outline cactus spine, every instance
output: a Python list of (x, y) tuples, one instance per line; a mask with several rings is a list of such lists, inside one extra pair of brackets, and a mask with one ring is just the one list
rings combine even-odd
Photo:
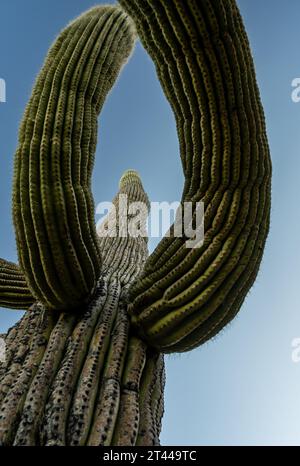
[[(35, 86), (21, 125), (15, 163), (13, 194), (13, 213), (20, 266), (0, 260), (0, 305), (16, 309), (29, 309), (18, 324), (5, 335), (7, 350), (5, 363), (0, 363), (0, 445), (158, 445), (163, 411), (163, 395), (165, 379), (163, 353), (188, 351), (202, 344), (214, 335), (236, 315), (257, 274), (269, 226), (271, 166), (264, 119), (248, 40), (235, 0), (120, 0), (121, 6), (95, 7), (69, 24), (51, 48)], [(185, 183), (181, 200), (193, 202), (194, 214), (198, 200), (205, 203), (205, 240), (200, 249), (186, 249), (186, 238), (177, 238), (172, 227), (170, 237), (164, 238), (149, 259), (146, 237), (120, 236), (121, 224), (116, 222), (117, 235), (98, 238), (94, 223), (94, 207), (90, 187), (97, 132), (97, 116), (134, 44), (136, 31), (156, 66), (158, 76), (176, 118)], [(118, 214), (120, 196), (127, 195), (129, 203), (142, 202), (149, 210), (149, 201), (137, 172), (130, 170), (123, 175), (114, 203)], [(110, 215), (101, 225), (98, 233), (110, 232)], [(139, 227), (145, 228), (145, 217)]]

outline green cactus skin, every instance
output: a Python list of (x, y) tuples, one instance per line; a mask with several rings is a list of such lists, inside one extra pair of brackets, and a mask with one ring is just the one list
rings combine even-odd
[(0, 259), (0, 306), (11, 309), (22, 310), (27, 310), (35, 301), (28, 287), (24, 276), (22, 272), (18, 266), (10, 262)]
[(74, 309), (86, 301), (94, 291), (101, 269), (101, 257), (94, 222), (94, 206), (90, 188), (97, 133), (97, 118), (107, 95), (131, 52), (135, 39), (134, 28), (128, 17), (119, 7), (108, 6), (94, 8), (73, 22), (64, 30), (50, 50), (44, 66), (37, 80), (21, 126), (18, 148), (15, 163), (15, 175), (13, 193), (13, 213), (20, 264), (33, 295), (48, 308), (66, 310)]
[(133, 322), (142, 336), (150, 345), (166, 353), (187, 351), (202, 344), (216, 334), (235, 316), (257, 275), (269, 227), (271, 165), (264, 118), (248, 40), (235, 0), (120, 0), (120, 3), (133, 19), (142, 42), (155, 64), (159, 79), (176, 117), (182, 163), (185, 179), (182, 201), (203, 201), (205, 208), (205, 239), (202, 248), (186, 249), (185, 238), (164, 238), (147, 261), (142, 274), (130, 290), (130, 312)]
[[(7, 348), (5, 362), (0, 364), (0, 445), (158, 445), (164, 406), (164, 353), (187, 351), (199, 346), (220, 331), (237, 313), (258, 272), (269, 227), (271, 166), (264, 119), (249, 43), (235, 0), (120, 0), (121, 7), (109, 6), (95, 7), (68, 25), (52, 47), (37, 81), (21, 126), (15, 164), (13, 210), (20, 266), (0, 260), (0, 306), (28, 310), (21, 320), (4, 336)], [(148, 259), (147, 237), (108, 236), (112, 212), (96, 232), (90, 184), (97, 133), (97, 118), (107, 95), (132, 49), (136, 30), (155, 64), (160, 82), (175, 114), (185, 182), (181, 201), (205, 202), (205, 238), (202, 248), (187, 250), (184, 238), (166, 237)], [(120, 196), (126, 194), (129, 202), (143, 202), (149, 210), (149, 201), (137, 172), (129, 170), (122, 177), (114, 203), (118, 214)], [(139, 225), (144, 229), (146, 218)]]

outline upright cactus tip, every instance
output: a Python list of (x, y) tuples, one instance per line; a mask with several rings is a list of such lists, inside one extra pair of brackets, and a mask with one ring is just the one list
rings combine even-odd
[(120, 179), (119, 186), (120, 189), (126, 185), (126, 184), (134, 182), (138, 182), (141, 183), (141, 179), (139, 173), (136, 171), (132, 169), (127, 169), (129, 170), (126, 170)]

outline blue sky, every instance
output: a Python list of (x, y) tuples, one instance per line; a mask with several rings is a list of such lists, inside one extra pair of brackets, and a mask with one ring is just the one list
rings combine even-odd
[[(235, 321), (210, 342), (192, 353), (167, 357), (166, 411), (161, 442), (166, 445), (231, 445), (300, 444), (300, 365), (291, 361), (291, 341), (300, 335), (299, 276), (300, 255), (299, 250), (300, 227), (298, 202), (300, 195), (299, 175), (300, 171), (300, 103), (296, 104), (291, 101), (291, 81), (300, 75), (299, 33), (300, 11), (300, 0), (238, 0), (250, 39), (267, 120), (268, 133), (273, 162), (273, 200), (271, 229), (263, 262), (257, 281)], [(133, 168), (139, 171), (151, 201), (174, 201), (180, 199), (183, 181), (174, 118), (157, 80), (153, 64), (139, 43), (134, 54), (108, 99), (102, 114), (99, 127), (99, 138), (93, 184), (93, 190), (96, 203), (111, 200), (117, 189), (119, 177), (126, 168)], [(68, 21), (96, 3), (88, 0), (1, 0), (0, 56), (0, 78), (5, 79), (7, 87), (7, 104), (0, 103), (0, 256), (13, 261), (17, 260), (11, 216), (11, 191), (13, 155), (16, 147), (18, 126), (35, 78), (41, 66), (47, 50), (57, 34)], [(5, 331), (20, 318), (21, 313), (0, 309), (0, 333)], [(150, 243), (151, 250), (156, 245), (153, 239)]]

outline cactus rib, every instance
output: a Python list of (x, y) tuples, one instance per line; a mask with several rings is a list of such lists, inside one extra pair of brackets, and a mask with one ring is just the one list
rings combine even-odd
[(11, 309), (26, 310), (34, 304), (35, 300), (27, 285), (25, 278), (21, 270), (16, 264), (0, 259), (0, 306)]

